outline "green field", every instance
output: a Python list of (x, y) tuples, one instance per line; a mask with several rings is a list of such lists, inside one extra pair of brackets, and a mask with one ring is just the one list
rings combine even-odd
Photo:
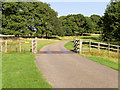
[[(118, 55), (116, 53), (112, 53), (112, 51), (110, 55), (107, 54), (107, 52), (101, 50), (101, 51), (100, 55), (96, 49), (93, 49), (93, 51), (89, 53), (83, 53), (82, 56), (87, 58), (91, 60), (99, 63), (107, 66), (116, 70), (119, 70), (120, 71), (119, 67), (118, 66), (118, 65), (120, 66), (120, 64), (119, 64), (118, 63)], [(68, 49), (73, 51), (75, 49), (73, 47), (74, 43), (73, 42), (69, 42), (65, 44), (64, 47), (66, 47)]]
[[(16, 52), (18, 53), (14, 52), (10, 52), (6, 53), (3, 53), (2, 58), (2, 88), (51, 88), (52, 86), (46, 82), (46, 81), (43, 77), (41, 73), (36, 66), (35, 57), (35, 55), (30, 53), (31, 52), (21, 52), (23, 53)], [(38, 43), (39, 47), (37, 48), (39, 49), (46, 45), (57, 41), (53, 40), (42, 40), (40, 41), (39, 39)]]

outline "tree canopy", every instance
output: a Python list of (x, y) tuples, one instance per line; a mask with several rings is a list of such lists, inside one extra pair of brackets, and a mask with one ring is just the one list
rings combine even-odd
[(106, 11), (105, 9), (105, 13), (103, 17), (102, 18), (103, 24), (102, 39), (105, 41), (116, 41), (114, 40), (119, 41), (120, 41), (120, 30), (119, 32), (120, 28), (120, 1), (118, 2), (112, 2), (108, 5)]
[(98, 27), (97, 24), (99, 20), (100, 16), (96, 15), (92, 15), (91, 17), (84, 17), (82, 14), (72, 15), (63, 16), (59, 18), (57, 16), (57, 12), (56, 12), (52, 9), (51, 9), (50, 5), (42, 2), (2, 2), (2, 34), (20, 36), (39, 36), (43, 37), (44, 36), (48, 37), (54, 35), (64, 36), (65, 35), (71, 36), (72, 35), (82, 35), (84, 32), (95, 33), (95, 31)]
[[(89, 17), (87, 17), (81, 14), (62, 16), (58, 18), (58, 13), (51, 8), (49, 4), (41, 2), (2, 2), (2, 34), (9, 35), (22, 36), (37, 36), (44, 37), (42, 36), (50, 37), (53, 35), (57, 35), (62, 36), (66, 35), (67, 36), (79, 35), (83, 35), (83, 33), (96, 33), (101, 34), (102, 32), (102, 39), (106, 41), (110, 41), (114, 40), (119, 41), (120, 39), (120, 32), (119, 34), (120, 26), (120, 1), (118, 2), (110, 2), (110, 3), (105, 11), (105, 12), (104, 16), (100, 17), (101, 16), (97, 15), (94, 14)], [(1, 10), (0, 12), (1, 14)]]
[(56, 29), (54, 28), (55, 26), (55, 22), (57, 22), (57, 12), (56, 12), (52, 9), (51, 9), (49, 4), (44, 3), (40, 2), (2, 2), (2, 18), (3, 16), (2, 23), (2, 33), (4, 34), (15, 35), (17, 36), (22, 35), (22, 36), (26, 35), (30, 36), (34, 35), (34, 36), (38, 35), (42, 36), (46, 34), (46, 37), (52, 34), (54, 33), (52, 32), (56, 33)]
[(80, 14), (75, 14), (77, 15), (72, 15), (62, 16), (59, 18), (62, 22), (62, 26), (64, 30), (64, 34), (69, 36), (74, 35), (82, 35), (84, 33), (100, 33), (100, 28), (98, 23), (99, 23), (101, 17), (98, 15), (91, 15), (91, 17), (85, 17), (84, 15)]

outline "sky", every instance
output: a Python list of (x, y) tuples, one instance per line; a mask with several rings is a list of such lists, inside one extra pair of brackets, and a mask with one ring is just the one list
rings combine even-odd
[(41, 0), (39, 1), (46, 2), (109, 2), (111, 0)]
[(57, 13), (58, 11), (58, 17), (63, 16), (65, 16), (69, 14), (83, 14), (85, 16), (90, 16), (94, 14), (100, 15), (100, 16), (104, 15), (105, 10), (107, 5), (109, 4), (110, 0), (42, 0), (40, 1), (45, 2), (51, 5), (51, 8), (55, 10)]

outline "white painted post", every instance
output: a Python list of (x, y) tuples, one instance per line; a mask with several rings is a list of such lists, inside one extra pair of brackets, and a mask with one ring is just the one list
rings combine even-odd
[(117, 50), (118, 56), (119, 54), (119, 47), (118, 45)]
[(80, 39), (79, 42), (80, 43), (79, 48), (79, 53), (81, 56), (82, 52), (82, 39)]
[(37, 36), (35, 39), (35, 49), (37, 52)]
[(100, 54), (100, 42), (98, 42), (98, 51)]
[(89, 40), (89, 52), (91, 52), (91, 40)]
[(110, 43), (108, 43), (108, 53), (109, 55), (110, 47)]
[(7, 41), (5, 41), (5, 52), (7, 52)]
[(33, 45), (34, 44), (32, 39), (32, 52), (32, 54), (34, 50), (33, 49), (34, 48)]
[(21, 39), (20, 41), (20, 53), (21, 51)]

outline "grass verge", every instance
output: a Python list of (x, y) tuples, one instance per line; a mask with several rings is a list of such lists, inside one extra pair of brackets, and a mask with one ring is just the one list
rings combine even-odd
[[(91, 52), (89, 53), (85, 53), (81, 55), (93, 61), (100, 63), (100, 64), (110, 67), (110, 68), (120, 71), (119, 67), (120, 67), (120, 64), (118, 63), (118, 58), (117, 58), (118, 57), (117, 54), (114, 53), (111, 53), (110, 55), (107, 55), (107, 53), (104, 51), (103, 52), (101, 51), (102, 53), (99, 54), (98, 53), (97, 51), (94, 50), (94, 51)], [(74, 48), (73, 48), (74, 43), (73, 42), (69, 42), (65, 44), (64, 47), (66, 47), (67, 49), (72, 50), (73, 52)], [(104, 52), (104, 53), (103, 53)], [(119, 67), (118, 67), (119, 66)]]
[[(116, 70), (120, 71), (120, 69), (118, 67), (118, 63), (116, 62), (111, 61), (111, 60), (100, 57), (90, 56), (85, 56), (85, 55), (83, 56), (91, 60), (101, 64), (109, 67)], [(120, 67), (120, 64), (119, 65)]]
[[(18, 51), (17, 53), (15, 52), (3, 53), (2, 58), (2, 88), (52, 88), (52, 86), (48, 83), (46, 81), (43, 77), (40, 71), (37, 69), (35, 59), (35, 55), (30, 53), (30, 52), (25, 51), (27, 52), (19, 53)], [(54, 40), (50, 41), (52, 40), (39, 40), (38, 43), (39, 47), (38, 48), (39, 50), (44, 46), (51, 43), (55, 42)]]

